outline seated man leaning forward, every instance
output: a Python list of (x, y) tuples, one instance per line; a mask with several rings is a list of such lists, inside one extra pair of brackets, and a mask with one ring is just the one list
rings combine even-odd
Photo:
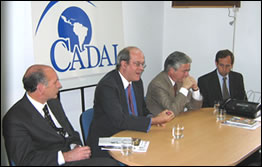
[(103, 151), (98, 145), (99, 137), (109, 137), (123, 130), (130, 130), (148, 132), (152, 125), (161, 124), (161, 125), (173, 119), (175, 114), (168, 110), (164, 110), (154, 118), (147, 108), (144, 99), (144, 92), (142, 80), (140, 78), (145, 66), (145, 60), (143, 52), (138, 47), (128, 47), (121, 50), (118, 55), (116, 69), (109, 72), (100, 80), (95, 90), (94, 107), (94, 117), (90, 127), (90, 131), (88, 137), (87, 144), (91, 146), (92, 152), (92, 156), (102, 157), (106, 157), (110, 156), (107, 151)]
[(199, 90), (196, 80), (191, 76), (189, 76), (190, 66), (192, 61), (190, 57), (185, 54), (177, 51), (170, 54), (165, 61), (164, 67), (164, 71), (160, 72), (150, 83), (148, 87), (146, 98), (146, 103), (149, 110), (155, 115), (159, 114), (163, 110), (167, 109), (173, 111), (175, 115), (188, 110), (197, 109), (201, 108), (202, 104), (202, 97)]

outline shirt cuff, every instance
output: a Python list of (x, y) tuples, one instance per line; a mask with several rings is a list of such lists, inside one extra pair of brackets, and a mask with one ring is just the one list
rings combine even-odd
[(61, 150), (59, 151), (58, 152), (58, 164), (61, 165), (65, 164), (65, 161)]
[(71, 144), (70, 145), (70, 149), (72, 150), (77, 146), (79, 146), (77, 144), (73, 143)]
[(192, 91), (192, 97), (196, 100), (201, 101), (203, 99), (200, 93), (199, 89), (196, 91)]
[(179, 91), (181, 93), (185, 96), (189, 95), (188, 94), (188, 90), (186, 88), (182, 87), (181, 87)]

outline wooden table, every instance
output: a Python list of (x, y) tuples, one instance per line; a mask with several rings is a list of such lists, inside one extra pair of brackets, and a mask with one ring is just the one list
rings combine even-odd
[[(181, 165), (191, 166), (231, 165), (236, 165), (256, 151), (261, 148), (261, 126), (255, 130), (251, 130), (223, 125), (220, 122), (216, 121), (216, 116), (213, 112), (213, 108), (203, 108), (199, 110), (195, 110), (183, 113), (176, 117), (164, 127), (152, 126), (150, 131), (146, 133), (135, 131), (127, 131), (129, 130), (122, 131), (114, 135), (114, 137), (129, 137), (140, 138), (144, 140), (150, 141), (149, 147), (146, 153), (133, 153), (128, 156), (121, 155), (120, 151), (109, 151), (112, 157), (119, 161), (128, 165), (144, 165), (149, 166), (153, 165), (162, 166), (173, 165), (183, 166)], [(174, 140), (171, 133), (172, 125), (177, 123), (184, 125), (184, 138), (178, 140)], [(227, 114), (227, 118), (232, 117)]]

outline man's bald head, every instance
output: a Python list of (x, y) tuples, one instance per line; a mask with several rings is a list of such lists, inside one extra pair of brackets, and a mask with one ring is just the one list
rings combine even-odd
[(41, 83), (45, 85), (49, 84), (48, 83), (48, 81), (46, 77), (46, 72), (47, 74), (48, 70), (52, 70), (53, 69), (49, 66), (45, 65), (32, 65), (32, 66), (28, 68), (24, 75), (23, 80), (24, 87), (27, 92), (34, 92), (36, 89), (38, 84)]

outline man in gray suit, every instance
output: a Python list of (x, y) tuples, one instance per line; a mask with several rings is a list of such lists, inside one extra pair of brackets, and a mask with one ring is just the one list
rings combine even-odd
[(151, 82), (148, 87), (146, 98), (146, 103), (150, 111), (156, 116), (161, 110), (167, 109), (173, 111), (176, 116), (181, 112), (193, 109), (197, 109), (201, 108), (202, 104), (202, 97), (199, 90), (196, 80), (191, 76), (189, 76), (190, 66), (192, 59), (185, 54), (177, 51), (170, 54), (165, 61), (164, 67), (164, 71), (160, 72)]
[(74, 130), (66, 116), (60, 102), (57, 98), (57, 94), (61, 86), (56, 73), (50, 66), (42, 65), (32, 65), (26, 72), (23, 78), (23, 82), (26, 92), (22, 99), (12, 106), (3, 119), (3, 135), (5, 140), (5, 144), (8, 156), (12, 163), (18, 166), (54, 166), (61, 165), (84, 166), (88, 165), (93, 166), (112, 165), (114, 166), (119, 164), (112, 159), (102, 158), (90, 158), (91, 154), (91, 149), (87, 146), (81, 146), (81, 141), (78, 132), (74, 131)]

